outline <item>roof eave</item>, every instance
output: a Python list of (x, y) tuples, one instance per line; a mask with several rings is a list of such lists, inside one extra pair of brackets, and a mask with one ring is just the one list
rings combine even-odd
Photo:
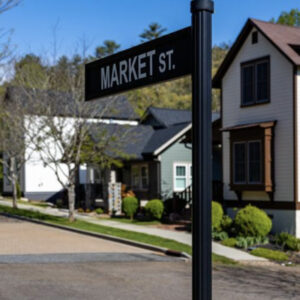
[(254, 24), (251, 19), (248, 19), (238, 36), (235, 41), (233, 45), (226, 56), (219, 68), (212, 81), (212, 87), (215, 88), (221, 88), (222, 79), (227, 70), (235, 56), (236, 56), (245, 40), (252, 28), (253, 28)]
[[(161, 154), (164, 150), (172, 145), (180, 139), (186, 132), (192, 128), (192, 123), (189, 123), (189, 124), (174, 136), (158, 148), (157, 149), (153, 151), (152, 155), (155, 156), (157, 156)], [(151, 153), (143, 153), (143, 155), (146, 154), (144, 155), (148, 154), (149, 155)]]
[(259, 26), (256, 25), (255, 20), (249, 19), (248, 19), (246, 23), (237, 38), (235, 42), (226, 56), (223, 62), (219, 68), (213, 79), (212, 83), (212, 87), (215, 88), (219, 88), (219, 90), (222, 86), (222, 80), (229, 67), (239, 51), (248, 36), (248, 35), (254, 27), (277, 49), (284, 57), (294, 65), (299, 66), (295, 62), (274, 43), (265, 32), (260, 29)]

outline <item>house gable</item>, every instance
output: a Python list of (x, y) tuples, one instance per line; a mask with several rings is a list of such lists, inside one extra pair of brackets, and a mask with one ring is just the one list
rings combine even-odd
[[(248, 21), (246, 28), (243, 29), (243, 42), (240, 35), (238, 39), (239, 47), (231, 51), (231, 61), (226, 67), (226, 72), (223, 65), (222, 77), (215, 77), (215, 83), (221, 79), (222, 93), (222, 127), (225, 128), (249, 123), (262, 122), (273, 120), (277, 121), (274, 140), (274, 181), (275, 191), (273, 200), (279, 202), (294, 202), (294, 196), (294, 100), (294, 63), (282, 53), (274, 43), (268, 38), (254, 25), (252, 21)], [(241, 67), (243, 63), (263, 58), (269, 57), (270, 63), (270, 102), (249, 107), (242, 107), (241, 102)], [(223, 131), (223, 170), (224, 196), (225, 200), (237, 200), (237, 196), (230, 188), (231, 164), (230, 155), (231, 151), (230, 138), (230, 133)], [(254, 200), (269, 201), (270, 199), (266, 193), (257, 191), (245, 191), (243, 194), (243, 200)], [(258, 32), (258, 43), (252, 43), (252, 33)], [(237, 41), (234, 47), (237, 47)]]
[(224, 60), (213, 79), (213, 88), (221, 88), (221, 82), (223, 77), (248, 37), (250, 32), (254, 29), (266, 39), (289, 61), (296, 66), (300, 66), (300, 57), (299, 53), (300, 45), (300, 29), (296, 27), (270, 23), (249, 18)]

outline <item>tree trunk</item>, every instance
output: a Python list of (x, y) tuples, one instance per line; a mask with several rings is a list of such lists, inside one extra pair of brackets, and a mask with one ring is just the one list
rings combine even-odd
[(13, 178), (12, 181), (13, 198), (13, 208), (17, 208), (17, 201), (18, 197), (17, 192), (17, 181), (15, 175), (13, 175), (12, 178)]
[(75, 220), (75, 184), (74, 186), (73, 184), (68, 187), (68, 197), (69, 215), (69, 221), (72, 222)]
[(11, 179), (12, 189), (12, 194), (13, 198), (12, 200), (13, 204), (13, 208), (17, 208), (17, 177), (15, 173), (15, 158), (11, 158), (10, 161), (10, 174), (12, 181)]

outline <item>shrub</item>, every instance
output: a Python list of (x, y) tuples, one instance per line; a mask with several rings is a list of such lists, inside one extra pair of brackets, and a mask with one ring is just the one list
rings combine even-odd
[(212, 237), (214, 240), (221, 241), (225, 240), (229, 238), (227, 232), (222, 231), (220, 232), (213, 231), (212, 233)]
[(300, 239), (298, 239), (292, 235), (285, 232), (283, 232), (281, 233), (276, 235), (275, 238), (275, 243), (278, 245), (282, 246), (284, 249), (289, 250), (296, 251), (300, 251)]
[(147, 215), (154, 219), (156, 219), (160, 220), (162, 217), (164, 209), (164, 205), (162, 201), (158, 199), (153, 199), (146, 204), (145, 209)]
[(223, 209), (220, 203), (213, 201), (212, 202), (212, 225), (213, 231), (221, 231), (221, 222), (224, 214)]
[(103, 209), (102, 208), (98, 208), (95, 210), (96, 214), (101, 215), (99, 214), (103, 214)]
[(221, 243), (222, 245), (230, 247), (235, 247), (235, 246), (237, 242), (238, 241), (234, 238), (230, 238), (223, 240)]
[(257, 245), (264, 245), (269, 243), (269, 239), (266, 237), (237, 237), (236, 240), (237, 240), (236, 245), (236, 247), (240, 248), (247, 249), (252, 246)]
[(264, 211), (254, 206), (248, 205), (237, 213), (234, 221), (234, 225), (238, 236), (247, 237), (265, 237), (270, 231), (272, 227), (272, 222), (271, 220)]
[(228, 234), (230, 230), (232, 225), (233, 221), (229, 216), (225, 215), (224, 215), (221, 221), (221, 227), (222, 231), (226, 231)]
[(277, 261), (285, 261), (289, 259), (288, 255), (280, 251), (267, 249), (265, 248), (257, 248), (253, 250), (250, 253), (253, 255)]
[(125, 197), (122, 202), (122, 206), (123, 210), (127, 217), (130, 217), (131, 220), (133, 220), (134, 214), (135, 214), (137, 210), (139, 205), (138, 203), (138, 199), (134, 197)]

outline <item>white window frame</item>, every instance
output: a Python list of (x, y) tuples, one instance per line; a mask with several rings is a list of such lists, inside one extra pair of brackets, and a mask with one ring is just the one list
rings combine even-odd
[[(131, 184), (132, 188), (140, 191), (144, 191), (149, 189), (149, 168), (148, 164), (134, 164), (132, 165), (131, 166)], [(142, 168), (145, 167), (147, 171), (147, 177), (145, 177), (147, 180), (147, 187), (143, 187), (143, 183)], [(137, 168), (138, 172), (138, 185), (134, 185), (133, 170), (133, 168)]]
[[(183, 191), (192, 184), (192, 176), (191, 171), (192, 163), (188, 162), (175, 162), (173, 165), (173, 191), (176, 192), (181, 192)], [(176, 180), (178, 176), (176, 174), (176, 168), (178, 167), (185, 167), (186, 172), (185, 173), (186, 187), (184, 188), (177, 188), (176, 185)], [(184, 177), (179, 177), (182, 178)]]

